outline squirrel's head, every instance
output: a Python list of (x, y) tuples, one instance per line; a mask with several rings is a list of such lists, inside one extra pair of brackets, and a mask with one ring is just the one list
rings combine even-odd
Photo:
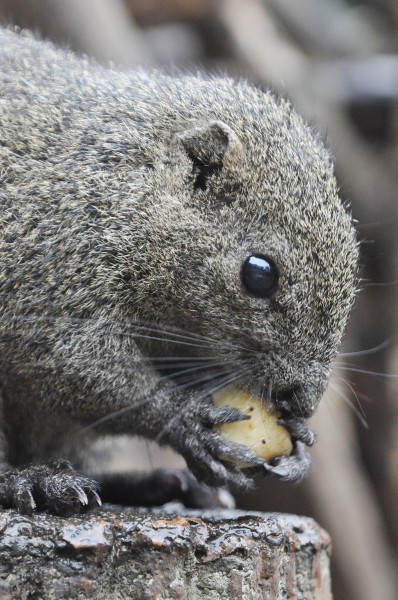
[(252, 93), (251, 111), (231, 105), (228, 118), (191, 121), (175, 133), (169, 144), (167, 158), (153, 176), (164, 200), (157, 198), (153, 208), (158, 274), (162, 289), (155, 292), (163, 297), (160, 305), (169, 307), (162, 315), (169, 323), (248, 349), (234, 350), (238, 362), (249, 370), (243, 385), (258, 394), (271, 394), (281, 408), (287, 407), (299, 417), (308, 417), (314, 410), (323, 393), (330, 371), (331, 362), (338, 350), (356, 291), (358, 248), (351, 219), (339, 199), (330, 156), (319, 139), (286, 102), (246, 87), (245, 94)]

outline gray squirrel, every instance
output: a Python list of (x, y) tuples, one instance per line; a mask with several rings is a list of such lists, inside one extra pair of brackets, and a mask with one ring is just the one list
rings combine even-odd
[[(300, 480), (308, 470), (309, 460), (305, 447), (315, 440), (306, 422), (321, 401), (352, 305), (356, 290), (358, 249), (350, 214), (340, 201), (331, 156), (321, 140), (285, 100), (232, 79), (111, 70), (26, 34), (0, 29), (0, 363), (2, 471), (0, 477), (0, 505), (29, 513), (38, 508), (68, 515), (99, 503), (98, 483), (74, 470), (69, 461), (81, 469), (93, 435), (135, 434), (172, 447), (183, 456), (197, 480), (211, 486), (249, 487), (254, 472), (267, 470), (286, 480)], [(235, 385), (277, 406), (294, 442), (293, 453), (264, 468), (263, 461), (246, 447), (230, 442), (211, 430), (214, 424), (246, 418), (237, 410), (213, 406), (212, 391)], [(193, 477), (165, 473), (101, 477), (103, 499), (162, 503), (179, 488), (183, 496), (202, 489)], [(251, 466), (246, 472), (236, 464)]]

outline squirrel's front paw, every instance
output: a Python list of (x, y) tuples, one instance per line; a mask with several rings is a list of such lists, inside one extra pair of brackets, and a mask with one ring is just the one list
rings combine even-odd
[(166, 442), (184, 457), (189, 468), (200, 481), (215, 487), (226, 485), (248, 488), (253, 487), (253, 482), (241, 470), (237, 465), (244, 465), (248, 467), (262, 466), (264, 461), (246, 447), (227, 440), (211, 429), (214, 424), (233, 422), (248, 419), (246, 415), (237, 410), (226, 407), (218, 408), (211, 404), (196, 403), (192, 401), (182, 408), (178, 417), (174, 417), (168, 427), (162, 431), (162, 435), (157, 438), (159, 442)]
[(306, 451), (304, 442), (296, 441), (294, 447), (292, 454), (288, 456), (282, 456), (275, 459), (271, 465), (264, 465), (265, 469), (270, 473), (277, 476), (286, 481), (290, 481), (298, 483), (304, 479), (308, 474), (311, 468), (311, 457)]
[(53, 513), (65, 516), (82, 512), (97, 505), (101, 505), (101, 501), (98, 495), (98, 486), (96, 482), (77, 473), (68, 461), (62, 460), (54, 460), (42, 465), (33, 465), (24, 469), (15, 469), (4, 472), (0, 476), (0, 505), (6, 508), (15, 508), (21, 513), (30, 514), (35, 510), (48, 510)]

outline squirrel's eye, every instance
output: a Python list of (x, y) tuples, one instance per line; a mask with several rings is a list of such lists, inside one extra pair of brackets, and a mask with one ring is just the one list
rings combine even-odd
[(243, 285), (249, 294), (258, 298), (266, 298), (272, 295), (277, 285), (279, 277), (278, 271), (271, 259), (261, 255), (250, 255), (244, 262), (242, 267), (241, 276)]

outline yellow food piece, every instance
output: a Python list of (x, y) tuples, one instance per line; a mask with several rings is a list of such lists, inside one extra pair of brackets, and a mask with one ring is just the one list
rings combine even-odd
[(229, 388), (213, 395), (213, 400), (216, 407), (228, 407), (236, 409), (250, 416), (250, 420), (215, 425), (213, 429), (226, 439), (246, 446), (266, 462), (270, 462), (274, 458), (291, 453), (293, 447), (290, 435), (286, 429), (277, 423), (280, 413), (275, 409), (269, 407), (257, 397), (237, 388)]

